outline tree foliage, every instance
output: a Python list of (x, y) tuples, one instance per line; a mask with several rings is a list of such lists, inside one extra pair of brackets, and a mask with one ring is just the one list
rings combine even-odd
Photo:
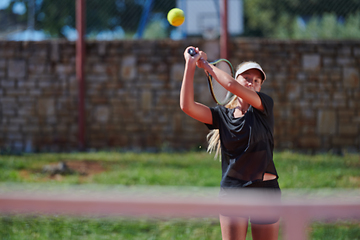
[[(293, 27), (294, 25), (293, 31), (289, 33), (284, 35), (283, 38), (300, 39), (360, 39), (360, 12), (347, 16), (345, 23), (339, 22), (337, 16), (331, 13), (327, 13), (323, 14), (321, 18), (311, 18), (306, 26), (301, 26), (294, 21)], [(277, 36), (280, 38), (282, 36)]]
[[(244, 0), (245, 30), (244, 36), (278, 38), (310, 38), (314, 39), (321, 38), (359, 38), (360, 32), (359, 27), (360, 23), (360, 0), (341, 1), (337, 0), (312, 0), (308, 1), (298, 0)], [(11, 0), (8, 8), (0, 11), (0, 19), (13, 19), (18, 25), (27, 26), (29, 7), (32, 1), (36, 2), (35, 15), (35, 29), (44, 31), (53, 37), (60, 38), (65, 37), (65, 27), (76, 28), (76, 0), (64, 0), (60, 1), (48, 0)], [(119, 27), (129, 35), (135, 34), (139, 26), (147, 0), (86, 0), (86, 35), (96, 36), (100, 31), (113, 31)], [(154, 37), (168, 37), (169, 29), (168, 25), (162, 23), (170, 9), (176, 6), (176, 0), (153, 0), (152, 10), (147, 23), (147, 35)], [(20, 15), (13, 14), (13, 7), (19, 3), (23, 4), (27, 10), (24, 14)], [(303, 19), (305, 24), (299, 23), (299, 19)], [(0, 29), (7, 27), (0, 25)]]
[[(338, 19), (342, 19), (345, 24), (347, 29), (351, 29), (356, 31), (357, 19), (359, 20), (357, 12), (360, 12), (360, 0), (354, 0), (341, 1), (331, 0), (313, 0), (309, 1), (295, 0), (244, 0), (245, 10), (245, 36), (267, 37), (280, 38), (301, 38), (302, 35), (305, 38), (337, 38), (342, 37), (347, 38), (358, 33), (350, 34), (343, 31), (344, 35), (339, 35), (339, 32), (329, 31), (329, 29), (342, 28), (342, 22)], [(301, 17), (308, 20), (306, 27), (301, 28), (297, 21)], [(324, 33), (316, 34), (311, 34), (310, 31), (321, 31)], [(322, 29), (325, 24), (327, 29)]]
[[(86, 0), (86, 32), (87, 34), (104, 30), (112, 30), (120, 25), (125, 31), (135, 32), (139, 24), (144, 8), (145, 0)], [(63, 28), (67, 26), (72, 28), (76, 28), (76, 1), (72, 0), (64, 0), (60, 1), (48, 0), (43, 0), (38, 4), (36, 5), (35, 14), (35, 25), (37, 29), (42, 29), (47, 33), (54, 37), (64, 37)], [(153, 5), (153, 12), (161, 12), (165, 14), (172, 8), (175, 7), (175, 0), (164, 1), (158, 0), (154, 0)], [(21, 20), (26, 22), (29, 11), (29, 0), (11, 0), (7, 10), (11, 11), (15, 3), (23, 3), (26, 7), (27, 11), (21, 18)]]

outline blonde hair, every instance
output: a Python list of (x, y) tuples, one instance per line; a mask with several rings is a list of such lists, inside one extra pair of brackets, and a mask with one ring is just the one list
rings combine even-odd
[[(207, 136), (208, 145), (207, 152), (211, 153), (215, 150), (215, 154), (214, 158), (216, 159), (219, 155), (219, 160), (221, 160), (221, 145), (220, 140), (219, 129), (214, 129), (210, 131)], [(225, 105), (226, 108), (232, 109), (236, 107), (237, 105), (237, 97), (235, 94), (228, 104)]]
[[(220, 161), (221, 159), (221, 145), (219, 133), (219, 129), (212, 129), (208, 134), (206, 138), (207, 138), (208, 144), (207, 152), (211, 153), (215, 150), (215, 154), (214, 158), (216, 159), (218, 156)], [(230, 101), (230, 102), (225, 105), (226, 108), (232, 109), (236, 107), (237, 107), (237, 101), (236, 101), (238, 97), (235, 94)], [(256, 63), (251, 61), (245, 61), (247, 62), (243, 62), (237, 66), (236, 71), (243, 65), (247, 63)]]

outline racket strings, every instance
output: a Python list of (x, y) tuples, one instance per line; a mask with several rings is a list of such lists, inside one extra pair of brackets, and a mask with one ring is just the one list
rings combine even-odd
[[(212, 94), (212, 96), (217, 103), (221, 105), (224, 105), (229, 102), (233, 94), (227, 90), (210, 75), (212, 74), (207, 73), (209, 82), (209, 87)], [(216, 61), (211, 63), (212, 64), (218, 68), (229, 74), (230, 76), (234, 77), (234, 70), (231, 64), (228, 60), (224, 59), (220, 59)]]

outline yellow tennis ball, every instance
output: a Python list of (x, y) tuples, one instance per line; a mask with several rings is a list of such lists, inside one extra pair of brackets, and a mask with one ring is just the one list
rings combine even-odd
[(183, 10), (182, 10), (178, 8), (173, 8), (168, 12), (167, 19), (170, 24), (177, 27), (183, 24), (184, 20), (185, 20), (185, 16)]

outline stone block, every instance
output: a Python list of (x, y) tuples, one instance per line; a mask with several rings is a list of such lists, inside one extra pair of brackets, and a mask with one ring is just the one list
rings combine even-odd
[(42, 92), (41, 91), (40, 89), (30, 89), (28, 93), (30, 94), (28, 95), (35, 96), (40, 96)]
[(306, 81), (307, 79), (307, 74), (303, 72), (299, 72), (296, 77), (297, 80), (302, 81)]
[(38, 87), (42, 89), (45, 88), (49, 88), (53, 86), (53, 81), (51, 80), (46, 79), (45, 81), (45, 79), (38, 82)]
[(331, 67), (335, 65), (335, 61), (333, 57), (323, 57), (323, 66), (326, 67)]
[(329, 56), (333, 56), (336, 52), (335, 48), (333, 46), (321, 45), (319, 44), (318, 48), (318, 52), (322, 54), (321, 55)]
[(359, 70), (360, 69), (356, 68), (345, 67), (343, 71), (343, 79), (344, 87), (351, 88), (357, 88), (360, 86), (359, 81), (360, 83), (360, 75)]
[[(77, 95), (78, 93), (78, 86), (79, 84), (75, 76), (72, 76), (68, 78), (68, 88), (70, 95)], [(87, 86), (89, 85), (87, 84), (86, 84)]]
[(174, 82), (181, 82), (183, 77), (184, 69), (184, 64), (176, 63), (178, 64), (173, 64), (171, 67), (170, 80)]
[(109, 121), (110, 115), (110, 110), (108, 106), (99, 106), (97, 107), (96, 107), (93, 114), (94, 114), (94, 118), (95, 118), (97, 122), (103, 123), (107, 123)]
[(21, 89), (17, 88), (15, 89), (7, 89), (6, 93), (8, 97), (9, 96), (13, 96), (15, 97), (19, 96), (23, 96), (27, 95), (27, 90), (25, 89)]
[(106, 74), (106, 67), (107, 69), (106, 65), (99, 63), (95, 64), (94, 64), (92, 68), (92, 72), (98, 74)]
[(334, 147), (341, 147), (348, 146), (346, 147), (354, 146), (355, 144), (355, 138), (351, 138), (347, 136), (343, 136), (339, 137), (340, 136), (334, 136), (331, 141)]
[(333, 82), (337, 81), (341, 81), (342, 79), (342, 75), (341, 71), (332, 71), (331, 75), (328, 77), (328, 80), (331, 80)]
[(15, 108), (13, 109), (11, 109), (3, 108), (1, 114), (3, 118), (5, 116), (10, 117), (14, 117), (16, 114)]
[(36, 87), (36, 83), (33, 81), (28, 81), (24, 79), (20, 79), (22, 80), (18, 80), (17, 84), (19, 88), (23, 88), (34, 89)]
[(141, 130), (140, 128), (142, 127), (138, 124), (136, 122), (135, 124), (132, 118), (132, 123), (129, 123), (125, 125), (125, 131), (127, 131), (129, 135), (131, 135), (135, 132), (137, 132)]
[(8, 76), (11, 78), (23, 78), (26, 76), (27, 70), (26, 61), (24, 60), (9, 60), (8, 69)]
[(136, 78), (137, 74), (136, 64), (137, 60), (135, 56), (131, 55), (132, 56), (127, 56), (123, 58), (121, 65), (121, 71), (120, 73), (121, 79), (127, 80), (131, 80), (135, 78)]
[(355, 109), (341, 109), (343, 110), (338, 110), (339, 118), (340, 120), (344, 118), (349, 119), (351, 119), (356, 116), (356, 111), (353, 110)]
[(52, 98), (39, 98), (37, 104), (37, 111), (40, 116), (47, 116), (45, 117), (53, 116), (55, 113), (55, 100)]
[(332, 103), (331, 101), (331, 106), (334, 108), (342, 108), (346, 107), (346, 99), (333, 99)]
[(354, 51), (354, 55), (358, 57), (360, 56), (360, 47), (355, 47), (353, 51)]
[(53, 132), (53, 128), (54, 127), (50, 126), (45, 125), (46, 126), (42, 125), (44, 126), (41, 126), (41, 129), (43, 133), (47, 133), (43, 135), (48, 136), (49, 136), (50, 133), (52, 136)]
[(182, 114), (180, 113), (176, 114), (174, 114), (173, 117), (172, 121), (173, 125), (173, 132), (178, 132), (179, 134), (182, 130), (183, 129), (182, 124)]
[(21, 117), (25, 118), (32, 115), (33, 112), (32, 109), (28, 108), (19, 108), (18, 111), (18, 115)]
[(24, 125), (26, 126), (22, 126), (22, 131), (26, 133), (36, 133), (40, 131), (40, 127), (35, 125)]
[(146, 73), (148, 74), (152, 72), (153, 70), (152, 64), (148, 63), (144, 63), (144, 64), (139, 65), (139, 73)]
[(340, 124), (339, 127), (339, 134), (341, 135), (354, 136), (358, 136), (359, 134), (359, 129), (358, 125), (357, 125), (353, 123), (351, 124)]
[(345, 66), (350, 64), (353, 63), (353, 58), (351, 58), (350, 55), (346, 55), (350, 57), (338, 57), (336, 60), (338, 66), (339, 65)]
[(71, 74), (75, 73), (75, 66), (71, 65), (63, 64), (57, 64), (56, 67), (56, 72), (59, 74)]
[(348, 103), (349, 108), (356, 109), (360, 109), (360, 104), (359, 100), (354, 100), (350, 99)]
[(319, 54), (304, 54), (302, 58), (302, 65), (304, 70), (319, 70), (321, 66), (320, 67), (321, 59)]
[(22, 135), (18, 130), (14, 131), (10, 131), (10, 129), (7, 130), (9, 130), (7, 136), (8, 139), (11, 140), (22, 140)]
[(349, 56), (351, 55), (351, 47), (346, 45), (347, 44), (342, 45), (338, 50), (338, 52), (337, 50), (338, 55), (342, 55)]
[(49, 73), (50, 69), (50, 67), (47, 63), (43, 62), (35, 61), (30, 61), (29, 66), (29, 75), (31, 75), (36, 76), (37, 74), (48, 73)]
[(1, 103), (0, 107), (1, 106), (5, 107), (3, 106), (16, 105), (17, 103), (17, 98), (15, 97), (4, 96), (0, 96)]
[(16, 88), (15, 87), (16, 80), (15, 82), (15, 80), (7, 79), (2, 79), (0, 82), (0, 86), (4, 89)]
[(344, 107), (346, 106), (347, 98), (346, 93), (342, 92), (334, 92), (333, 97), (333, 106), (336, 107)]
[(97, 47), (98, 45), (97, 50), (98, 54), (101, 56), (105, 55), (106, 53), (106, 45), (108, 45), (104, 42), (98, 42)]
[(142, 110), (148, 111), (149, 110), (152, 108), (152, 97), (153, 99), (152, 92), (149, 90), (143, 90), (141, 94), (141, 106)]
[(6, 67), (6, 60), (4, 59), (0, 59), (0, 69), (5, 69)]
[(316, 149), (320, 147), (321, 145), (321, 140), (318, 136), (314, 135), (313, 136), (307, 135), (308, 136), (303, 136), (298, 139), (298, 143), (300, 148), (312, 149)]
[(50, 57), (52, 61), (58, 61), (60, 58), (60, 52), (59, 48), (60, 50), (59, 42), (55, 41), (51, 41), (51, 48)]
[(317, 119), (317, 132), (320, 134), (329, 134), (331, 135), (336, 133), (337, 131), (337, 115), (335, 111), (336, 110), (321, 110), (318, 112)]
[(275, 74), (274, 73), (274, 77), (277, 81), (281, 82), (285, 81), (289, 79), (287, 74), (282, 72), (283, 73), (279, 72)]
[(204, 50), (207, 54), (208, 59), (219, 59), (220, 57), (220, 49), (219, 44), (217, 40), (210, 40), (205, 42), (203, 46)]

